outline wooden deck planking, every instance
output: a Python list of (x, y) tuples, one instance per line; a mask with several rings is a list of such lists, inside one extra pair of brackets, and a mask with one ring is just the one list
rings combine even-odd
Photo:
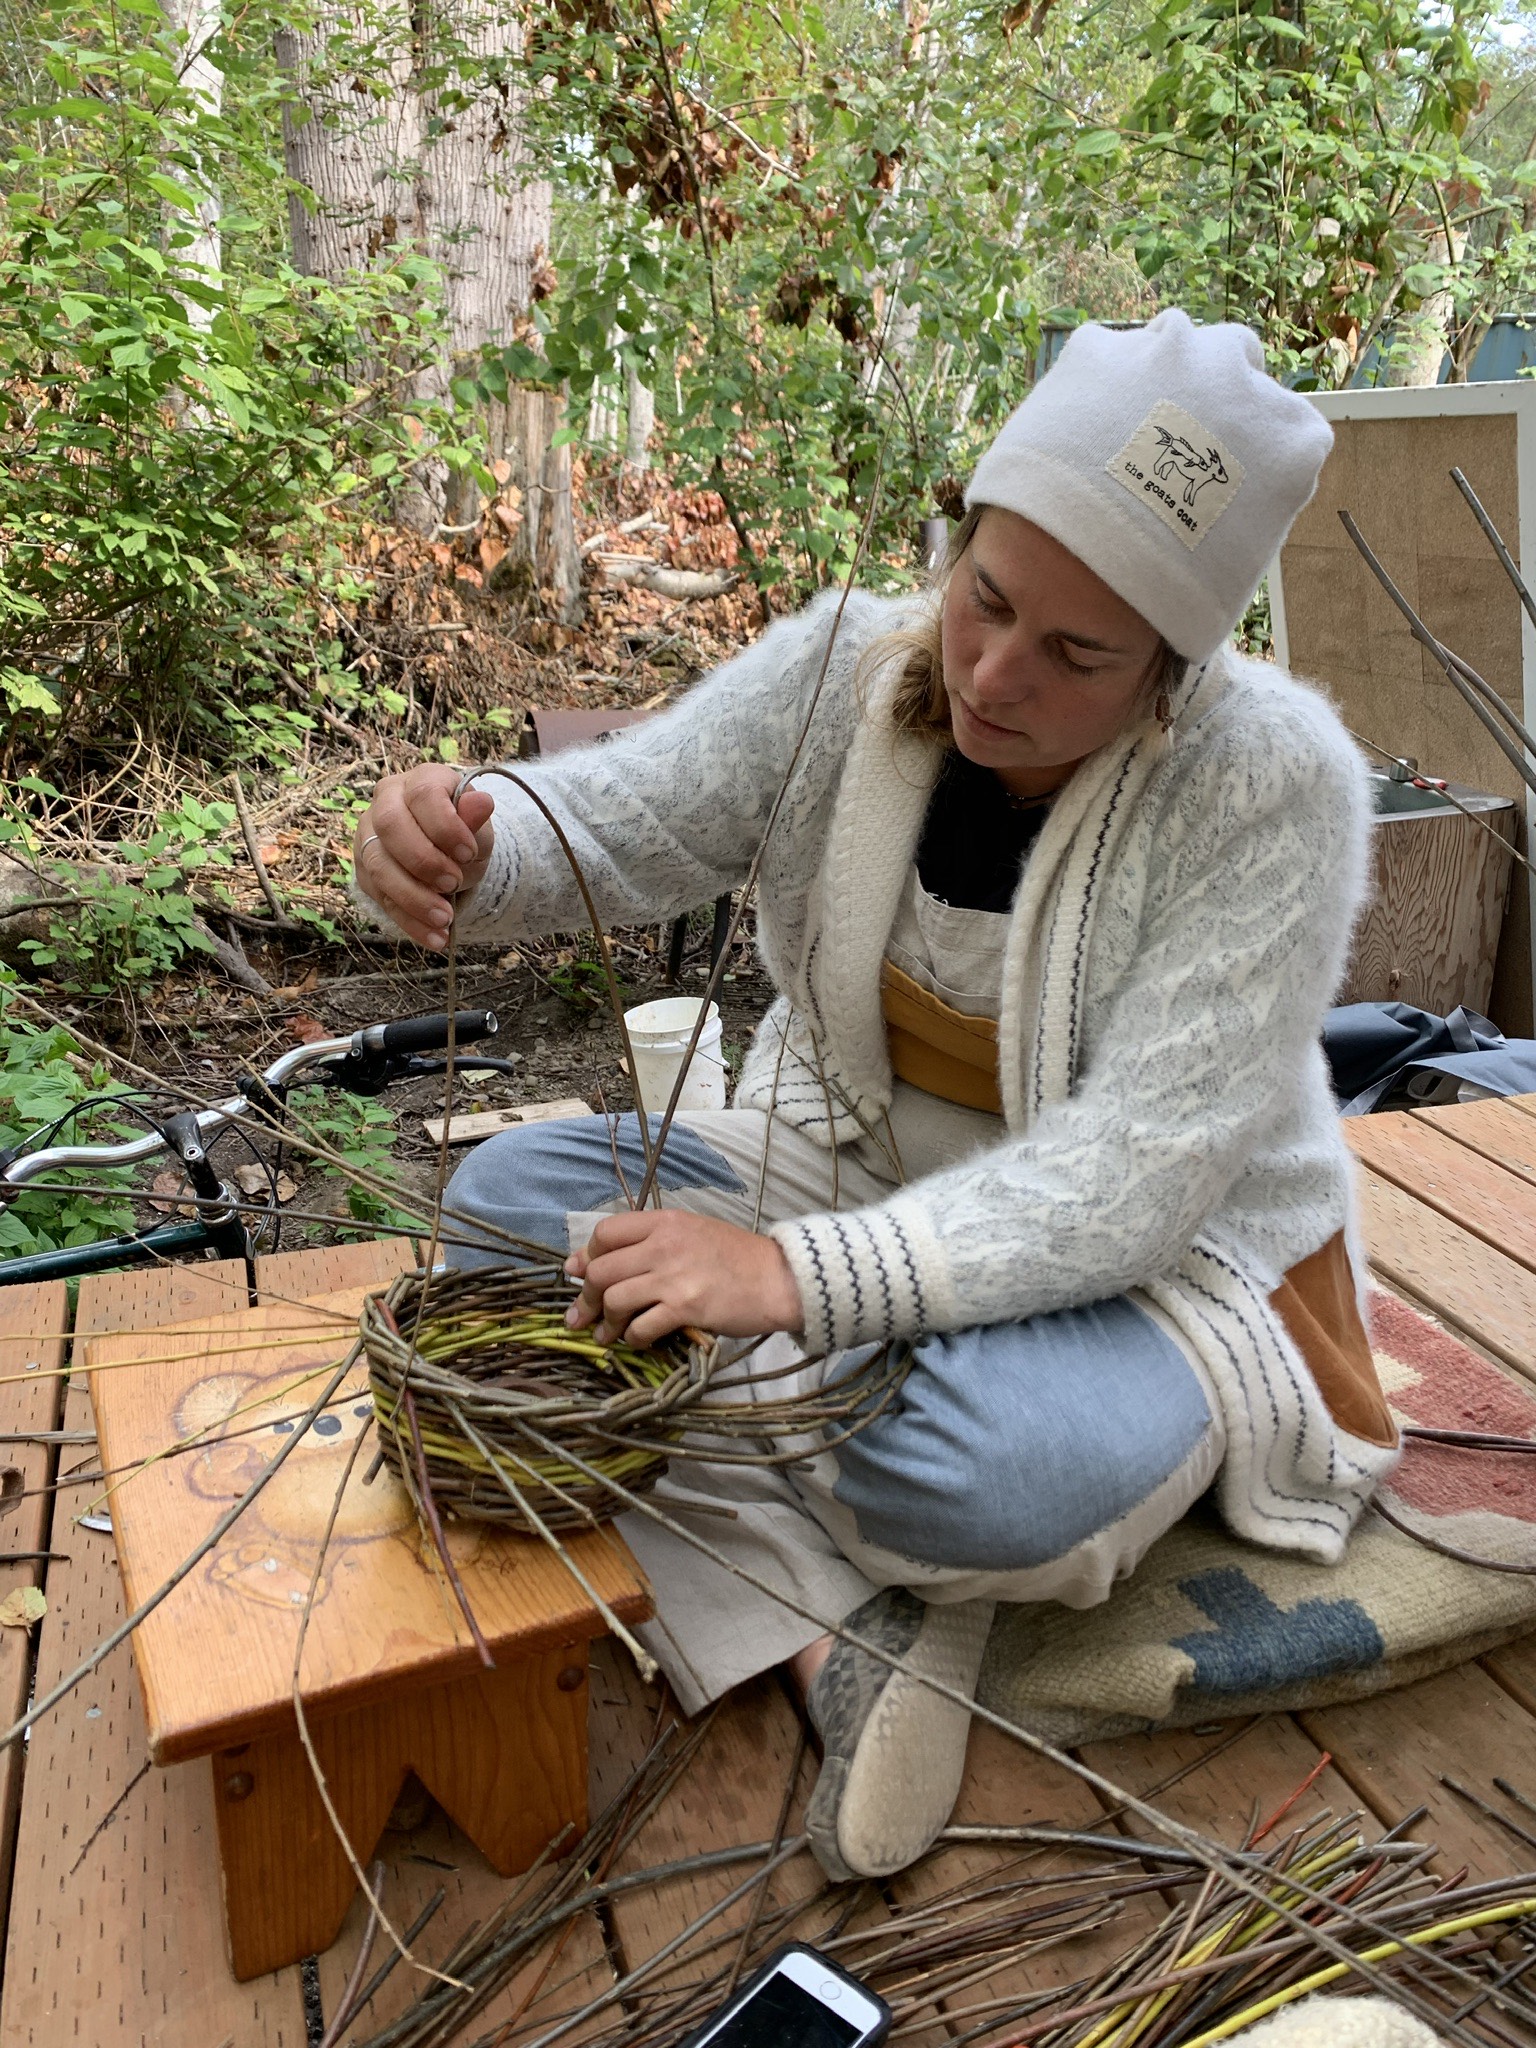
[[(13, 1433), (53, 1430), (63, 1405), (63, 1384), (58, 1372), (65, 1360), (68, 1301), (64, 1282), (0, 1289), (0, 1432)], [(9, 1554), (48, 1550), (53, 1501), (48, 1487), (56, 1455), (46, 1444), (0, 1444), (0, 1547)], [(25, 1751), (20, 1742), (0, 1751), (0, 1928), (6, 1925), (22, 1797)], [(0, 1628), (0, 1727), (11, 1727), (25, 1710), (31, 1681), (36, 1630)], [(0, 1566), (0, 1598), (14, 1587), (48, 1587), (48, 1561), (17, 1556)], [(66, 1567), (60, 1565), (55, 1598), (67, 1590)]]
[[(1300, 1791), (1276, 1832), (1318, 1815), (1326, 1806), (1336, 1812), (1359, 1805), (1346, 1780), (1328, 1765), (1305, 1791), (1300, 1790), (1323, 1759), (1319, 1747), (1290, 1715), (1278, 1714), (1258, 1718), (1229, 1747), (1190, 1730), (1173, 1730), (1090, 1745), (1083, 1752), (1085, 1761), (1139, 1797), (1148, 1797), (1161, 1785), (1154, 1802), (1162, 1812), (1230, 1846), (1240, 1846), (1255, 1826), (1261, 1827)], [(1125, 1824), (1143, 1837), (1152, 1834), (1148, 1825), (1130, 1814)]]
[(1517, 1771), (1536, 1755), (1536, 1722), (1478, 1663), (1472, 1663), (1361, 1702), (1302, 1712), (1297, 1719), (1317, 1743), (1331, 1751), (1339, 1771), (1382, 1822), (1392, 1826), (1421, 1804), (1429, 1808), (1428, 1817), (1412, 1832), (1437, 1844), (1437, 1865), (1444, 1874), (1466, 1866), (1475, 1881), (1530, 1868), (1531, 1857), (1440, 1782), (1446, 1774), (1483, 1798), (1493, 1800), (1492, 1777)]
[[(1477, 1877), (1528, 1866), (1533, 1858), (1437, 1782), (1444, 1770), (1487, 1798), (1495, 1771), (1536, 1794), (1536, 1643), (1530, 1636), (1457, 1671), (1358, 1704), (1259, 1722), (1223, 1754), (1187, 1731), (1093, 1746), (1088, 1760), (1139, 1792), (1187, 1762), (1195, 1767), (1157, 1799), (1162, 1808), (1231, 1842), (1242, 1838), (1257, 1803), (1263, 1818), (1301, 1781), (1327, 1747), (1336, 1758), (1286, 1820), (1363, 1803), (1386, 1825), (1422, 1802), (1432, 1811), (1418, 1832), (1438, 1840), (1446, 1869), (1465, 1862)], [(1500, 1115), (1520, 1116), (1536, 1135), (1536, 1117), (1498, 1103), (1372, 1121), (1408, 1125), (1433, 1152), (1436, 1203), (1411, 1191), (1411, 1146), (1394, 1136), (1385, 1172), (1362, 1174), (1371, 1257), (1385, 1278), (1508, 1364), (1536, 1377), (1536, 1255), (1526, 1264), (1527, 1235), (1536, 1247), (1536, 1190), (1499, 1162)], [(801, 1721), (778, 1682), (765, 1679), (723, 1707), (686, 1781), (652, 1818), (619, 1867), (640, 1868), (730, 1840), (768, 1840), (777, 1822)], [(186, 2037), (219, 2048), (227, 2034), (241, 2048), (298, 2048), (296, 1974), (241, 1988), (205, 1967), (198, 1972), (243, 2005), (238, 2024), (205, 2028), (203, 2012), (166, 1991), (166, 1971), (142, 1969), (141, 2006), (158, 1997), (157, 2020), (101, 2031), (102, 2006), (77, 2001), (91, 2031), (16, 2031), (16, 1997), (7, 1983), (0, 2047), (90, 2038), (104, 2045)], [(408, 1834), (386, 1836), (390, 1910), (406, 1923), (441, 1884), (449, 1896), (417, 1946), (425, 1960), (441, 1960), (453, 1937), (504, 1899), (507, 1888), (436, 1814)], [(1103, 1827), (1103, 1816), (1088, 1790), (988, 1729), (976, 1728), (958, 1819), (1049, 1818)], [(593, 1660), (592, 1810), (625, 1778), (651, 1734), (657, 1699), (610, 1644)], [(622, 1897), (609, 1912), (618, 1963), (630, 1969), (739, 1883), (749, 1865)], [(374, 1261), (368, 1280), (385, 1281), (396, 1268), (388, 1248), (357, 1246), (260, 1262), (261, 1281), (290, 1298), (359, 1282), (358, 1252)], [(518, 2032), (544, 2024), (612, 1981), (596, 1922), (581, 1924)], [(1108, 1931), (1072, 1941), (994, 1977), (1001, 1989), (1071, 1980), (1133, 1936), (1129, 1912), (1160, 1913), (1165, 1895), (1153, 1890)], [(149, 1873), (162, 1874), (168, 1847), (195, 1832), (196, 1815), (167, 1816), (160, 1837), (128, 1871), (110, 1925), (115, 1934)], [(935, 1871), (892, 1881), (892, 1897), (931, 1897), (966, 1871), (998, 1867), (1003, 1853), (970, 1848), (950, 1850)], [(359, 2040), (416, 1996), (412, 1974), (401, 1965), (346, 2037)], [(741, 1903), (692, 1946), (719, 1937), (712, 1954), (676, 1967), (673, 1982), (727, 1963), (749, 1907)], [(327, 2016), (350, 1967), (363, 1917), (360, 1902), (320, 1970)], [(1524, 1210), (1524, 1230), (1467, 1229), (1457, 1212), (1480, 1191)], [(464, 2029), (463, 2041), (515, 2017), (528, 1974)], [(780, 1873), (778, 1897), (803, 1896), (820, 1882), (807, 1857)], [(789, 1826), (796, 1830), (814, 1774), (814, 1755), (802, 1759)], [(227, 1292), (144, 1320), (208, 1313), (235, 1305)], [(97, 1818), (112, 1797), (93, 1758), (93, 1810)], [(28, 1955), (22, 1885), (11, 1950)], [(104, 1839), (115, 1840), (144, 1794), (138, 1787)], [(100, 1991), (121, 1993), (128, 1970), (101, 1971)], [(154, 1923), (181, 1915), (181, 1902), (164, 1892)], [(951, 2013), (989, 1994), (978, 1986), (949, 1999)], [(908, 2038), (936, 2046), (946, 2036), (936, 2026)], [(1477, 1141), (1455, 1128), (1476, 1109)], [(212, 1858), (211, 1812), (203, 1814), (202, 1843)], [(372, 1968), (389, 1953), (381, 1936)], [(133, 1734), (143, 1747), (134, 1698)]]
[[(814, 1752), (800, 1752), (801, 1719), (779, 1679), (771, 1672), (739, 1689), (718, 1709), (688, 1770), (614, 1864), (614, 1875), (637, 1871), (735, 1843), (768, 1843), (779, 1825), (793, 1768), (795, 1777), (785, 1835), (798, 1833), (815, 1774)], [(623, 1967), (631, 1971), (729, 1895), (752, 1871), (746, 1862), (623, 1893), (612, 1902), (611, 1921)], [(644, 1684), (627, 1659), (611, 1659), (604, 1698), (624, 1701), (623, 1709), (594, 1714), (592, 1760), (594, 1802), (615, 1797), (646, 1748), (658, 1723), (658, 1693)], [(700, 1980), (730, 1965), (742, 1930), (754, 1915), (755, 1897), (750, 1893), (712, 1921), (652, 1982), (670, 1988)], [(809, 1854), (800, 1855), (774, 1875), (762, 1892), (762, 1912), (811, 1897), (825, 1882)]]
[(418, 1260), (411, 1239), (384, 1239), (260, 1255), (254, 1262), (259, 1300), (299, 1301), (351, 1288), (388, 1285), (401, 1272), (414, 1269)]
[[(130, 1647), (126, 1642), (33, 1730), (28, 1751), (0, 2026), (2, 2048), (158, 2048), (166, 2041), (197, 2043), (199, 2048), (303, 2048), (306, 2038), (297, 1971), (238, 1986), (227, 1973), (209, 1772), (206, 1763), (137, 1775), (146, 1762), (144, 1726)], [(96, 1488), (60, 1494), (52, 1540), (73, 1558), (53, 1579), (57, 1592), (39, 1635), (37, 1683), (40, 1693), (73, 1668), (122, 1617), (121, 1587), (111, 1537), (75, 1527)], [(155, 1269), (89, 1278), (81, 1284), (76, 1332), (143, 1326), (227, 1311), (245, 1290), (243, 1264)], [(82, 1382), (69, 1390), (63, 1426), (89, 1430), (92, 1411)], [(64, 1467), (94, 1462), (89, 1445), (65, 1449)]]
[[(1536, 1378), (1536, 1191), (1529, 1176), (1536, 1163), (1536, 1119), (1525, 1102), (1489, 1101), (1440, 1109), (1347, 1120), (1344, 1129), (1358, 1158), (1372, 1169), (1361, 1174), (1366, 1243), (1378, 1272), (1452, 1330), (1464, 1335), (1527, 1379)], [(1422, 1802), (1430, 1811), (1418, 1833), (1438, 1843), (1442, 1869), (1465, 1863), (1477, 1874), (1502, 1874), (1530, 1865), (1531, 1856), (1439, 1782), (1445, 1773), (1487, 1799), (1495, 1772), (1518, 1778), (1522, 1759), (1536, 1757), (1536, 1637), (1527, 1637), (1480, 1660), (1397, 1691), (1296, 1717), (1316, 1741), (1333, 1751), (1339, 1770), (1383, 1822), (1391, 1825)]]
[[(1039, 1757), (994, 1728), (975, 1721), (970, 1734), (966, 1776), (954, 1816), (955, 1825), (1037, 1824), (1106, 1832), (1102, 1807), (1092, 1789), (1072, 1773)], [(1074, 1981), (1100, 1970), (1131, 1941), (1154, 1925), (1165, 1909), (1160, 1893), (1152, 1890), (1121, 1905), (1109, 1924), (1039, 1949), (946, 1996), (939, 2004), (948, 2024), (925, 2031), (918, 2040), (935, 2045), (971, 2023), (965, 2016), (966, 2007)], [(1025, 1860), (1031, 1872), (1061, 1872), (1070, 1892), (1072, 1871), (1083, 1859), (1060, 1851), (957, 1843), (913, 1872), (900, 1874), (889, 1882), (890, 1895), (905, 1908), (935, 1899), (963, 1883), (1001, 1874)]]
[(1536, 1097), (1520, 1097), (1412, 1111), (1414, 1120), (1440, 1131), (1457, 1142), (1476, 1151), (1515, 1174), (1536, 1191)]
[(1529, 1379), (1536, 1379), (1536, 1274), (1483, 1241), (1466, 1235), (1457, 1225), (1392, 1182), (1365, 1171), (1360, 1176), (1362, 1218), (1374, 1270), (1401, 1293)]
[[(1529, 1634), (1486, 1655), (1479, 1661), (1509, 1695), (1531, 1715), (1536, 1716), (1536, 1634)], [(1536, 1749), (1527, 1756), (1512, 1760), (1513, 1769), (1528, 1797), (1536, 1801)], [(1531, 1827), (1536, 1832), (1536, 1815), (1531, 1815)]]
[(1485, 1153), (1458, 1142), (1445, 1123), (1433, 1124), (1409, 1112), (1346, 1119), (1342, 1128), (1358, 1160), (1455, 1224), (1464, 1234), (1487, 1244), (1536, 1272), (1536, 1201), (1528, 1184)]

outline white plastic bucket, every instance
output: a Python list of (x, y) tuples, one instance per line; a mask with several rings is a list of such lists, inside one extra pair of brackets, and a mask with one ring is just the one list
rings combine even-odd
[[(665, 1112), (701, 1009), (699, 998), (681, 997), (659, 1000), (630, 1009), (625, 1014), (635, 1070), (633, 1076), (637, 1100), (646, 1112), (655, 1116)], [(678, 1101), (681, 1109), (714, 1109), (726, 1107), (726, 1092), (719, 1008), (711, 1004)]]

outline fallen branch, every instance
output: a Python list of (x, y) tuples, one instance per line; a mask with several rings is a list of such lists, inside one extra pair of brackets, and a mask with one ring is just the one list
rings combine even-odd
[(286, 908), (274, 886), (262, 857), (253, 822), (248, 809), (238, 775), (231, 775), (231, 787), (244, 843), (263, 895), (273, 918), (280, 922), (286, 919)]
[(741, 580), (738, 571), (721, 569), (699, 571), (668, 568), (648, 558), (601, 552), (594, 556), (610, 582), (631, 585), (677, 601), (713, 598), (726, 594)]

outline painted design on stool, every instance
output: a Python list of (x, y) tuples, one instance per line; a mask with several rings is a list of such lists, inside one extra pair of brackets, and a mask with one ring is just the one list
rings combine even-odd
[[(351, 1383), (314, 1425), (241, 1519), (236, 1536), (215, 1551), (204, 1569), (209, 1583), (266, 1606), (301, 1608), (306, 1600), (316, 1556), (346, 1463), (373, 1409), (366, 1383)], [(185, 1389), (174, 1407), (171, 1424), (178, 1438), (203, 1432), (209, 1440), (179, 1461), (191, 1492), (225, 1507), (248, 1489), (314, 1398), (314, 1358), (301, 1354), (281, 1374), (258, 1377), (238, 1372), (209, 1375)], [(399, 1538), (426, 1570), (414, 1510), (404, 1488), (386, 1467), (364, 1485), (373, 1454), (362, 1452), (348, 1481), (315, 1597), (321, 1603), (350, 1549)], [(480, 1525), (449, 1522), (445, 1532), (456, 1565), (477, 1559), (486, 1541)]]

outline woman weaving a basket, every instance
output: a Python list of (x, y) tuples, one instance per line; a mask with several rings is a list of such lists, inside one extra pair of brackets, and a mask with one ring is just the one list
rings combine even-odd
[[(1228, 636), (1315, 481), (1332, 436), (1313, 406), (1268, 378), (1252, 335), (1167, 312), (1138, 333), (1082, 327), (982, 459), (934, 599), (824, 598), (771, 630), (662, 717), (528, 775), (569, 835), (604, 920), (628, 925), (670, 917), (743, 883), (781, 784), (790, 785), (760, 873), (759, 944), (780, 994), (748, 1053), (732, 1109), (679, 1115), (662, 1155), (663, 1209), (628, 1209), (644, 1167), (635, 1120), (545, 1123), (509, 1131), (470, 1154), (447, 1195), (456, 1214), (571, 1251), (578, 1321), (644, 1344), (686, 1324), (758, 1338), (752, 1368), (831, 1376), (893, 1337), (913, 1351), (901, 1393), (860, 1433), (795, 1465), (674, 1463), (654, 1498), (697, 1528), (752, 1574), (970, 1696), (997, 1601), (1094, 1604), (1208, 1488), (1230, 1527), (1249, 1540), (1332, 1562), (1393, 1455), (1394, 1431), (1372, 1371), (1348, 1247), (1349, 1176), (1318, 1041), (1364, 882), (1368, 813), (1362, 766), (1326, 703), (1278, 669), (1233, 654)], [(633, 1512), (620, 1523), (658, 1596), (648, 1642), (689, 1712), (775, 1662), (794, 1665), (825, 1752), (808, 1826), (829, 1873), (887, 1874), (919, 1855), (946, 1820), (963, 1774), (967, 1716), (956, 1704), (838, 1641)], [(581, 900), (546, 820), (519, 789), (491, 778), (455, 799), (455, 771), (435, 764), (383, 782), (358, 830), (358, 883), (416, 941), (504, 941), (579, 925)], [(449, 1252), (459, 1265), (501, 1258), (490, 1241)]]

